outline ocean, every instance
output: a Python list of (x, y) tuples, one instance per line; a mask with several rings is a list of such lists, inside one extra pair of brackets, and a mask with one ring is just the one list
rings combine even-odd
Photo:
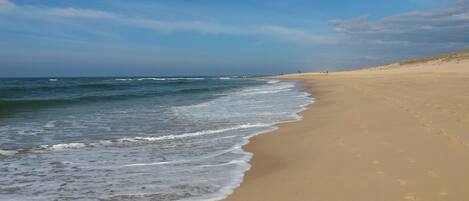
[(154, 200), (218, 200), (227, 196), (241, 183), (243, 175), (249, 168), (251, 154), (243, 151), (242, 147), (254, 135), (274, 130), (276, 123), (299, 120), (298, 113), (313, 101), (299, 82), (267, 80), (233, 77), (123, 77), (119, 78), (42, 78), (0, 79), (0, 201), (19, 200)]

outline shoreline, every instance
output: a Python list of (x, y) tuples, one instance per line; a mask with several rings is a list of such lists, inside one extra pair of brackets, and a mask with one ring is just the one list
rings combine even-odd
[(469, 76), (469, 62), (466, 60), (457, 62), (425, 63), (396, 68), (374, 68), (325, 74), (312, 73), (285, 75), (274, 79), (301, 79), (307, 85), (306, 89), (316, 101), (298, 114), (304, 118), (299, 121), (278, 124), (275, 131), (255, 136), (243, 147), (244, 151), (252, 153), (251, 169), (246, 172), (240, 187), (225, 199), (229, 201), (296, 200), (368, 201), (377, 200), (462, 200), (469, 199), (469, 193), (463, 187), (469, 185), (469, 175), (465, 170), (469, 169), (469, 164), (466, 160), (469, 156), (469, 135), (465, 133), (469, 128), (469, 104), (465, 101), (469, 100), (468, 80)]
[(302, 107), (305, 109), (295, 113), (300, 117), (298, 119), (289, 121), (281, 122), (274, 125), (272, 130), (258, 133), (249, 138), (247, 143), (241, 147), (244, 152), (252, 154), (251, 159), (249, 162), (250, 168), (245, 172), (240, 184), (233, 192), (226, 197), (220, 200), (238, 200), (235, 194), (239, 191), (238, 189), (244, 186), (244, 183), (248, 182), (252, 179), (254, 179), (258, 176), (257, 173), (252, 171), (253, 167), (260, 168), (263, 170), (266, 165), (276, 165), (276, 163), (270, 164), (265, 164), (263, 160), (257, 161), (258, 157), (259, 158), (267, 156), (256, 150), (256, 144), (257, 138), (267, 135), (274, 135), (282, 130), (284, 126), (291, 124), (300, 122), (304, 120), (304, 113), (311, 109), (316, 103), (316, 97), (312, 94), (315, 94), (310, 83), (309, 84), (307, 80), (303, 79), (294, 78), (292, 79), (280, 77), (269, 77), (261, 79), (270, 80), (282, 80), (280, 81), (290, 80), (300, 82), (303, 92), (310, 94), (308, 95), (311, 99), (312, 102)]
[(275, 123), (270, 126), (270, 129), (258, 132), (252, 134), (247, 138), (245, 138), (245, 143), (241, 145), (240, 151), (249, 155), (249, 159), (246, 162), (247, 167), (245, 171), (241, 172), (241, 177), (237, 180), (232, 182), (239, 184), (233, 187), (235, 188), (228, 190), (223, 190), (228, 193), (223, 195), (218, 198), (214, 198), (214, 200), (222, 200), (226, 199), (232, 195), (234, 191), (241, 186), (245, 179), (246, 173), (250, 170), (252, 166), (251, 162), (254, 155), (252, 152), (246, 150), (245, 147), (251, 144), (252, 139), (257, 137), (261, 135), (269, 134), (278, 130), (279, 130), (281, 125), (302, 121), (304, 117), (300, 114), (307, 110), (315, 103), (315, 99), (311, 93), (307, 84), (303, 80), (299, 79), (294, 79), (272, 78), (267, 77), (265, 78), (261, 78), (258, 80), (271, 81), (275, 81), (279, 82), (286, 81), (290, 81), (295, 82), (295, 85), (301, 85), (299, 86), (294, 86), (302, 90), (299, 92), (304, 92), (311, 102), (299, 106), (302, 108), (297, 111), (291, 113), (295, 115), (295, 118), (291, 120), (288, 120)]

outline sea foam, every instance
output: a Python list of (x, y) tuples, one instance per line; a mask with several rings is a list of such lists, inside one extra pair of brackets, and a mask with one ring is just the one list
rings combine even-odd
[[(20, 122), (5, 122), (8, 126), (0, 126), (1, 141), (8, 142), (20, 138), (29, 143), (24, 146), (12, 146), (6, 142), (0, 151), (0, 164), (5, 171), (0, 171), (0, 183), (7, 188), (21, 188), (21, 194), (0, 195), (0, 199), (13, 200), (26, 200), (33, 196), (39, 200), (47, 200), (60, 199), (57, 195), (75, 199), (86, 197), (95, 200), (103, 199), (158, 200), (219, 200), (230, 194), (242, 181), (244, 174), (250, 167), (248, 161), (253, 157), (251, 153), (245, 152), (242, 148), (253, 136), (277, 129), (275, 124), (282, 122), (295, 121), (301, 118), (297, 113), (305, 109), (312, 101), (308, 94), (302, 91), (297, 82), (283, 81), (258, 81), (246, 79), (216, 77), (212, 78), (166, 78), (120, 78), (82, 81), (94, 83), (105, 82), (99, 89), (111, 94), (125, 90), (140, 92), (193, 89), (195, 85), (208, 89), (187, 94), (183, 93), (165, 94), (161, 96), (127, 99), (117, 101), (105, 99), (95, 102), (83, 104), (72, 104), (38, 110), (35, 117), (28, 116), (28, 121)], [(63, 191), (53, 188), (73, 177), (74, 188)], [(22, 186), (18, 186), (17, 179), (28, 181)], [(65, 78), (61, 83), (72, 84), (79, 81), (68, 82)], [(222, 90), (214, 89), (220, 86), (230, 86)], [(116, 82), (116, 88), (112, 87), (112, 82)]]

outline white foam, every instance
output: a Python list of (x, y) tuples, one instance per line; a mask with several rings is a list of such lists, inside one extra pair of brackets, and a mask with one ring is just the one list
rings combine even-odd
[[(184, 201), (205, 201), (209, 200), (211, 201), (220, 200), (224, 199), (233, 193), (234, 189), (238, 188), (241, 184), (244, 178), (244, 172), (248, 171), (251, 167), (249, 163), (253, 155), (252, 153), (244, 152), (246, 154), (239, 160), (235, 160), (219, 165), (237, 164), (238, 166), (238, 171), (234, 172), (231, 172), (231, 181), (220, 189), (219, 192), (212, 194), (203, 196), (187, 198), (188, 199), (181, 199)], [(242, 151), (240, 148), (240, 152), (243, 152)]]
[(242, 125), (226, 128), (214, 130), (207, 130), (190, 133), (181, 134), (177, 135), (169, 135), (154, 137), (139, 137), (127, 138), (123, 138), (117, 141), (126, 142), (133, 142), (150, 141), (148, 142), (155, 141), (168, 140), (186, 138), (199, 136), (206, 135), (221, 133), (229, 131), (243, 129), (261, 127), (266, 127), (271, 126), (268, 124), (246, 124)]
[[(159, 162), (146, 163), (142, 163), (128, 164), (121, 167), (149, 166), (162, 165), (176, 164), (194, 162), (201, 161), (207, 159), (216, 157), (227, 153), (234, 152), (238, 152), (242, 153), (242, 146), (243, 146), (248, 142), (246, 138), (244, 143), (236, 145), (235, 145), (229, 149), (223, 150), (212, 154), (197, 158), (195, 158), (188, 160), (165, 161)], [(271, 131), (271, 129), (264, 131), (265, 132)], [(243, 162), (248, 162), (248, 159)], [(238, 162), (244, 160), (237, 160)], [(234, 162), (230, 164), (232, 164), (235, 162), (231, 161), (232, 162)], [(211, 165), (214, 166), (218, 166), (216, 165)], [(262, 133), (264, 132), (260, 132), (258, 133)]]
[(295, 87), (296, 86), (292, 83), (284, 83), (275, 85), (270, 85), (264, 86), (266, 85), (262, 85), (259, 87), (254, 87), (248, 88), (241, 91), (247, 92), (258, 91), (271, 90), (275, 90), (290, 89)]
[(134, 81), (132, 80), (143, 81), (149, 80), (158, 81), (164, 81), (168, 79), (165, 78), (119, 78), (114, 80), (119, 81)]
[(257, 91), (249, 92), (242, 93), (241, 95), (246, 96), (256, 95), (265, 94), (271, 94), (283, 92), (288, 91), (286, 90), (281, 89), (279, 90), (266, 90), (260, 91), (262, 90)]
[[(232, 181), (227, 185), (222, 188), (219, 192), (210, 195), (192, 198), (185, 199), (183, 200), (191, 201), (214, 200), (221, 200), (233, 193), (234, 189), (238, 188), (241, 184), (243, 180), (245, 172), (251, 168), (249, 162), (253, 154), (244, 151), (241, 147), (248, 143), (250, 138), (257, 135), (268, 132), (271, 132), (279, 128), (275, 126), (271, 126), (270, 128), (253, 134), (244, 138), (245, 140), (240, 146), (239, 151), (245, 154), (245, 160), (239, 161), (239, 168), (237, 172), (233, 173), (232, 177)], [(291, 111), (291, 120), (275, 122), (275, 124), (280, 123), (300, 121), (303, 117), (297, 114), (307, 109), (310, 104), (314, 103), (314, 98), (310, 97), (310, 94), (304, 91), (300, 97), (309, 97), (305, 104), (300, 105), (296, 111)], [(279, 82), (272, 81), (270, 84), (274, 84)]]
[(124, 165), (121, 167), (130, 167), (147, 166), (151, 166), (158, 165), (171, 164), (184, 162), (186, 161), (166, 161), (164, 162), (145, 163), (141, 163), (131, 164)]
[(12, 156), (18, 153), (18, 151), (14, 150), (1, 150), (0, 148), (0, 155), (7, 156)]
[(164, 81), (168, 79), (164, 78), (139, 78), (136, 80), (141, 81), (149, 80), (158, 81)]
[(51, 128), (55, 127), (55, 123), (58, 121), (55, 120), (53, 120), (48, 122), (42, 127), (47, 128)]
[[(141, 143), (149, 143), (159, 141), (178, 139), (188, 138), (206, 135), (208, 135), (243, 129), (267, 127), (272, 126), (269, 124), (244, 124), (227, 128), (212, 130), (207, 130), (189, 133), (174, 135), (168, 135), (153, 137), (134, 137), (122, 138), (115, 140), (101, 140), (95, 143), (68, 143), (49, 145), (39, 145), (38, 147), (28, 150), (34, 153), (43, 153), (46, 151), (62, 151), (87, 147), (111, 146), (116, 145), (116, 146), (124, 144)], [(14, 152), (16, 153), (19, 151), (10, 151), (0, 150), (0, 154), (7, 155)]]
[(169, 80), (205, 80), (205, 78), (166, 78)]
[(86, 144), (82, 143), (66, 143), (68, 144), (64, 144), (46, 145), (41, 145), (40, 148), (55, 151), (61, 151), (69, 149), (77, 149), (82, 148), (87, 146)]
[(119, 81), (130, 81), (134, 80), (141, 81), (145, 81), (149, 80), (156, 81), (175, 80), (205, 80), (205, 78), (190, 78), (192, 77), (185, 78), (181, 77), (171, 78), (162, 78), (154, 77), (151, 77), (147, 78), (119, 78), (114, 80)]
[(54, 82), (58, 81), (58, 79), (50, 79), (47, 81)]
[[(245, 96), (259, 95), (266, 94), (273, 94), (282, 92), (286, 92), (290, 90), (296, 86), (292, 83), (279, 83), (281, 84), (269, 85), (264, 85), (253, 87), (248, 88), (240, 91), (239, 90), (238, 95)], [(273, 83), (277, 83), (279, 82), (275, 82)]]
[(275, 84), (281, 82), (278, 80), (270, 80), (266, 82), (269, 84)]

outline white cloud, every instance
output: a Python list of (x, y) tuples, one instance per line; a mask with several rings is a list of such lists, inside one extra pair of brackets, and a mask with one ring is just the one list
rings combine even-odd
[(316, 35), (302, 30), (284, 27), (283, 26), (271, 25), (265, 25), (267, 26), (262, 26), (260, 30), (261, 31), (265, 34), (273, 36), (273, 37), (301, 44), (328, 44), (335, 43), (335, 39), (328, 37), (320, 35)]
[(70, 8), (52, 8), (45, 10), (45, 12), (50, 15), (64, 17), (86, 18), (109, 19), (116, 19), (119, 17), (118, 16), (112, 13), (103, 11), (95, 10), (82, 9)]
[(336, 20), (332, 21), (336, 31), (350, 38), (362, 41), (383, 41), (388, 42), (427, 43), (454, 43), (469, 44), (469, 38), (466, 33), (469, 33), (469, 1), (461, 1), (453, 5), (445, 8), (426, 11), (421, 11), (409, 12), (393, 16), (389, 16), (377, 21), (372, 21), (365, 17), (359, 17), (351, 19), (341, 20)]
[[(277, 40), (300, 44), (319, 44), (330, 43), (332, 39), (322, 36), (313, 34), (302, 30), (276, 25), (254, 25), (246, 26), (240, 25), (224, 24), (214, 20), (209, 21), (189, 20), (182, 21), (162, 20), (139, 17), (134, 17), (106, 11), (89, 9), (73, 8), (55, 8), (45, 7), (23, 6), (16, 5), (7, 0), (0, 0), (0, 10), (5, 9), (16, 9), (9, 14), (46, 21), (52, 20), (57, 21), (75, 23), (75, 20), (80, 20), (81, 26), (86, 25), (87, 20), (94, 21), (102, 21), (111, 24), (122, 26), (145, 28), (157, 32), (163, 33), (186, 32), (194, 32), (204, 34), (218, 34), (242, 36), (255, 36), (268, 37), (272, 39)], [(89, 31), (94, 32), (99, 32), (95, 26), (95, 29), (90, 28)]]
[(0, 13), (9, 11), (15, 8), (15, 4), (12, 3), (7, 0), (0, 0)]
[(174, 21), (154, 20), (139, 18), (120, 18), (118, 23), (122, 23), (131, 26), (136, 26), (150, 29), (157, 32), (171, 33), (174, 32), (194, 32), (212, 34), (228, 34), (237, 35), (246, 34), (246, 32), (242, 30), (235, 26), (225, 25), (216, 22), (206, 21)]

